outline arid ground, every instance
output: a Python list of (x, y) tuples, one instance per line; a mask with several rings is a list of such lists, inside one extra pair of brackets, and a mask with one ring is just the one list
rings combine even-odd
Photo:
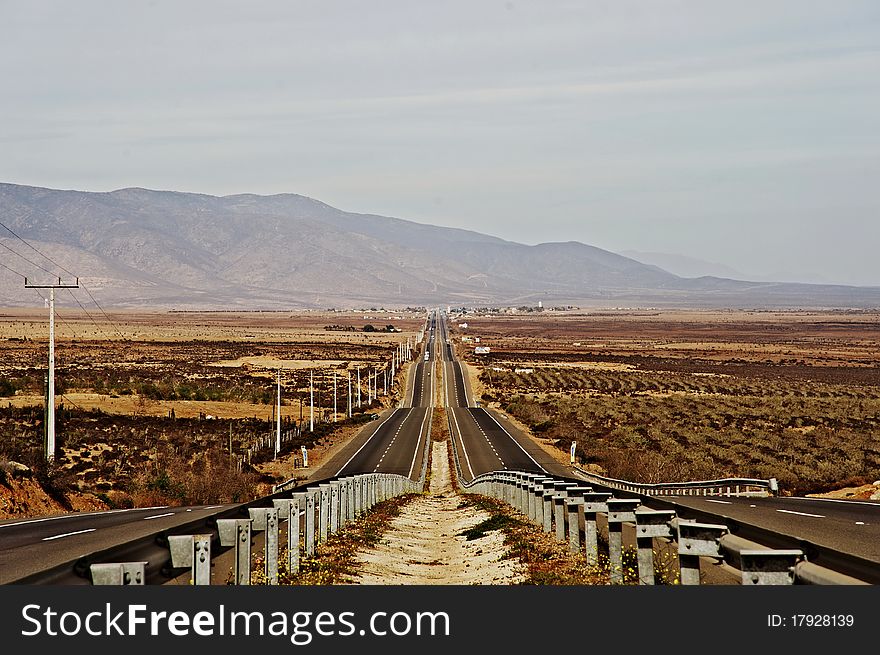
[[(541, 313), (515, 316), (470, 314), (453, 323), (453, 339), (460, 354), (471, 366), (473, 383), (482, 400), (506, 412), (539, 439), (557, 447), (567, 455), (572, 440), (580, 463), (615, 477), (648, 482), (674, 481), (732, 476), (777, 478), (784, 493), (816, 493), (846, 487), (857, 489), (880, 479), (880, 314), (873, 312), (750, 312), (622, 311)], [(475, 345), (489, 346), (490, 354), (474, 355)], [(863, 493), (875, 493), (878, 489), (866, 486)]]
[[(57, 459), (51, 468), (43, 463), (44, 388), (48, 351), (48, 311), (0, 310), (0, 480), (10, 489), (13, 475), (9, 462), (20, 462), (33, 470), (30, 482), (39, 482), (58, 505), (29, 498), (27, 492), (7, 494), (0, 506), (0, 516), (32, 514), (86, 507), (245, 501), (265, 492), (273, 481), (308, 475), (337, 442), (353, 435), (372, 412), (398, 402), (401, 376), (379, 400), (367, 405), (367, 370), (388, 363), (394, 350), (423, 327), (423, 311), (313, 312), (222, 312), (112, 313), (108, 317), (61, 308), (56, 325), (56, 383)], [(278, 461), (270, 445), (275, 431), (276, 379), (280, 368), (282, 381), (282, 419), (285, 432), (299, 427), (302, 433), (286, 442)], [(310, 429), (309, 386), (313, 375), (315, 391), (314, 430)], [(353, 378), (353, 416), (348, 419), (348, 375)], [(357, 407), (357, 368), (362, 369), (361, 406)], [(309, 450), (309, 469), (302, 468), (301, 446)], [(335, 378), (337, 413), (333, 414)]]

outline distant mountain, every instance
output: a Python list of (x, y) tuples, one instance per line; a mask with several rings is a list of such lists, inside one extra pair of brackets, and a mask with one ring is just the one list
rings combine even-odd
[(692, 278), (708, 276), (744, 280), (749, 279), (760, 279), (754, 276), (743, 273), (726, 265), (707, 261), (697, 258), (677, 254), (656, 252), (648, 252), (632, 250), (626, 250), (619, 253), (620, 255), (631, 258), (646, 264), (658, 267), (681, 277)]
[[(880, 290), (851, 287), (741, 282), (717, 277), (686, 279), (655, 266), (577, 242), (524, 245), (471, 231), (426, 225), (394, 218), (345, 212), (296, 194), (215, 196), (132, 188), (103, 193), (57, 190), (0, 183), (0, 220), (55, 262), (79, 276), (102, 303), (112, 306), (145, 306), (191, 308), (273, 308), (427, 304), (543, 304), (705, 306), (880, 306)], [(56, 275), (61, 271), (0, 229), (0, 263), (35, 280), (50, 274), (11, 253), (9, 247)], [(0, 267), (0, 304), (23, 305), (40, 301), (33, 292), (24, 290), (21, 278)]]

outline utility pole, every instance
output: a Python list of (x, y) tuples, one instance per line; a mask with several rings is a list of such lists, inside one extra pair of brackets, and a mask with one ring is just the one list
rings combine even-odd
[(352, 418), (352, 400), (351, 377), (351, 372), (347, 370), (348, 378), (348, 419)]
[(387, 397), (388, 389), (387, 390), (388, 383), (388, 373), (387, 369), (383, 369), (383, 395)]
[(313, 432), (314, 428), (314, 381), (313, 370), (310, 373), (310, 432)]
[(333, 386), (334, 390), (333, 413), (333, 423), (337, 422), (337, 377), (336, 372), (334, 369)]
[(46, 430), (46, 458), (50, 463), (55, 457), (55, 370), (55, 325), (54, 321), (55, 289), (72, 288), (79, 288), (78, 277), (75, 284), (63, 284), (60, 276), (55, 284), (29, 284), (25, 277), (25, 288), (46, 288), (50, 289), (49, 308), (49, 341), (47, 411), (45, 416)]
[(357, 378), (357, 405), (359, 409), (361, 406), (361, 376), (360, 372), (361, 370), (359, 366), (356, 373), (358, 373)]
[(277, 410), (276, 414), (277, 416), (276, 431), (275, 454), (276, 460), (281, 448), (281, 368), (279, 367), (277, 375)]

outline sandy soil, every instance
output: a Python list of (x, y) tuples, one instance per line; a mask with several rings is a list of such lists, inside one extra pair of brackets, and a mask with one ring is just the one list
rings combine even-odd
[(435, 442), (433, 446), (430, 492), (405, 506), (378, 547), (359, 555), (358, 562), (361, 572), (354, 582), (360, 584), (405, 585), (457, 585), (516, 584), (522, 580), (518, 562), (503, 558), (506, 552), (503, 534), (499, 531), (493, 531), (478, 539), (467, 541), (459, 533), (489, 518), (488, 514), (472, 507), (461, 507), (461, 498), (452, 487), (447, 450), (447, 442)]

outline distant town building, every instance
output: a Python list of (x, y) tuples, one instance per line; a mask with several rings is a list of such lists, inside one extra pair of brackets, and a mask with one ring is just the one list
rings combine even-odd
[(467, 329), (468, 327), (468, 323), (466, 322), (464, 322), (460, 324), (459, 327), (463, 329)]
[(519, 374), (521, 373), (530, 374), (534, 372), (534, 368), (515, 368), (514, 371), (515, 373)]
[(490, 352), (490, 347), (486, 346), (478, 346), (474, 349), (474, 353), (478, 355), (483, 354), (489, 354)]

